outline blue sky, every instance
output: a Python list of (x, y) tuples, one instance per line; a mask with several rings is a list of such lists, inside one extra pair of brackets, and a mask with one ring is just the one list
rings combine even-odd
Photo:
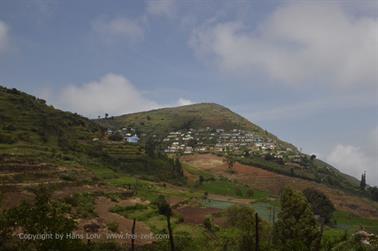
[(212, 1), (196, 0), (187, 1), (167, 0), (135, 1), (108, 1), (0, 0), (0, 84), (18, 88), (44, 98), (51, 104), (59, 108), (76, 112), (91, 117), (107, 113), (115, 115), (160, 107), (201, 102), (215, 102), (228, 107), (284, 139), (302, 148), (304, 152), (317, 154), (340, 169), (357, 177), (366, 169), (368, 182), (378, 185), (378, 24), (377, 20), (378, 4), (374, 0), (352, 1)]

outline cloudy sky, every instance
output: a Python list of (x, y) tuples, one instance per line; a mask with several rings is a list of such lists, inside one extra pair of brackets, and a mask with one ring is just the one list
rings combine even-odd
[(284, 139), (295, 144), (306, 152), (315, 154), (344, 171), (357, 177), (366, 169), (369, 184), (378, 184), (378, 1), (371, 0), (319, 1), (237, 1), (199, 0), (181, 1), (169, 0), (133, 1), (116, 1), (0, 0), (0, 84), (18, 88), (44, 98), (57, 107), (93, 117), (107, 113), (115, 115), (159, 107), (181, 105), (199, 102), (215, 102), (228, 107)]

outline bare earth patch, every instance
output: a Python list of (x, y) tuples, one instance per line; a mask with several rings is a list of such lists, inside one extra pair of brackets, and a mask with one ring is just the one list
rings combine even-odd
[(221, 211), (221, 209), (213, 208), (206, 208), (188, 207), (184, 207), (176, 210), (176, 211), (183, 215), (184, 223), (199, 224), (203, 224), (205, 218), (212, 214), (216, 213)]
[(182, 161), (201, 169), (212, 172), (214, 174), (223, 176), (233, 180), (236, 180), (242, 183), (247, 184), (256, 189), (269, 191), (274, 195), (279, 195), (283, 188), (288, 187), (302, 191), (307, 188), (315, 188), (322, 191), (327, 194), (338, 210), (347, 211), (363, 217), (378, 218), (378, 203), (362, 198), (351, 195), (339, 190), (331, 188), (323, 184), (278, 174), (256, 167), (244, 165), (236, 162), (234, 166), (235, 173), (231, 174), (228, 170), (227, 164), (223, 162), (223, 158), (210, 154), (196, 154), (194, 155), (187, 155), (182, 157)]

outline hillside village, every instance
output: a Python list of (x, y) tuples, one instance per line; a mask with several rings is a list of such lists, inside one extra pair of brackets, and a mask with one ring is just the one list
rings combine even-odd
[[(239, 129), (225, 130), (226, 129), (206, 127), (206, 128), (193, 129), (193, 128), (174, 131), (169, 132), (164, 138), (160, 139), (163, 151), (168, 154), (182, 154), (205, 153), (214, 153), (218, 154), (227, 153), (231, 153), (234, 155), (244, 156), (245, 154), (256, 155), (270, 155), (276, 159), (290, 158), (293, 162), (300, 161), (301, 156), (296, 149), (285, 147), (270, 138), (259, 135), (253, 132)], [(142, 132), (139, 137), (136, 129), (132, 128), (122, 128), (117, 130), (107, 129), (106, 133), (110, 139), (115, 137), (126, 142), (137, 144), (150, 136)], [(151, 135), (152, 138), (158, 138), (157, 135)]]

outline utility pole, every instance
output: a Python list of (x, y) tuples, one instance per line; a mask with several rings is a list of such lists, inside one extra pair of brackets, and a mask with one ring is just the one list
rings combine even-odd
[(135, 238), (135, 232), (136, 220), (134, 217), (133, 221), (132, 230), (131, 246), (131, 251), (134, 251), (135, 249), (135, 240), (134, 236)]
[(256, 239), (255, 243), (256, 245), (255, 250), (258, 251), (259, 251), (259, 222), (258, 213), (255, 214), (256, 226)]
[(173, 237), (171, 225), (170, 220), (170, 215), (167, 215), (167, 221), (169, 236), (171, 251), (175, 251), (175, 249)]

